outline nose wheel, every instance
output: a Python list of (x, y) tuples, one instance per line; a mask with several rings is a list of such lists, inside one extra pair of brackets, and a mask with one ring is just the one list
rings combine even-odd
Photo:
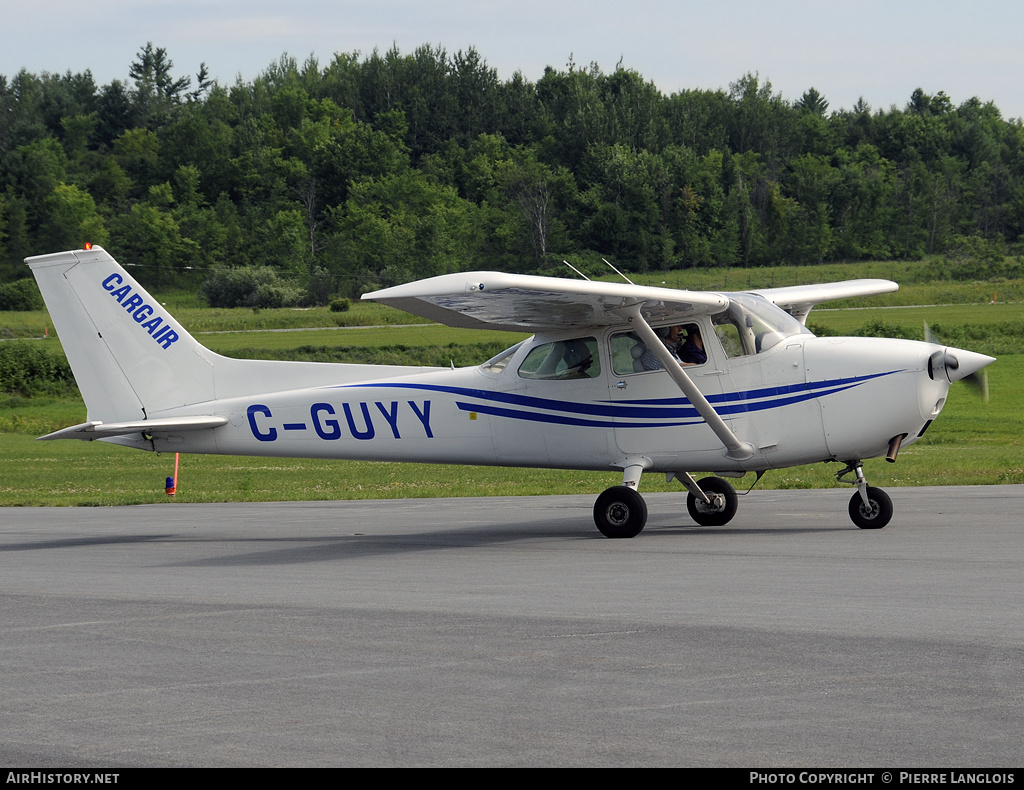
[(854, 524), (861, 529), (881, 529), (888, 524), (893, 514), (893, 505), (889, 496), (883, 489), (872, 487), (866, 487), (867, 504), (859, 491), (852, 496), (849, 505), (849, 514)]
[(854, 524), (861, 529), (880, 529), (885, 527), (891, 519), (893, 514), (893, 505), (890, 497), (885, 491), (879, 488), (868, 486), (860, 462), (850, 462), (844, 470), (837, 474), (837, 479), (841, 481), (843, 477), (851, 471), (855, 472), (857, 491), (852, 497), (849, 503), (849, 515)]

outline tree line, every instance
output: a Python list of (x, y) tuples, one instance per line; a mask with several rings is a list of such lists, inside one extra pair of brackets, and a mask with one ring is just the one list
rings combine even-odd
[(1004, 119), (996, 105), (973, 98), (956, 107), (946, 95), (913, 91), (905, 107), (874, 110), (864, 101), (835, 112), (813, 87), (790, 103), (756, 74), (745, 74), (726, 89), (664, 93), (638, 73), (620, 66), (606, 74), (597, 65), (550, 68), (534, 83), (517, 74), (504, 82), (474, 49), (450, 54), (440, 47), (335, 55), (327, 64), (283, 56), (250, 82), (218, 83), (201, 66), (194, 78), (177, 75), (166, 50), (146, 44), (129, 67), (129, 79), (98, 86), (90, 73), (0, 75), (0, 281), (24, 277), (23, 257), (80, 246), (85, 240), (104, 245), (149, 284), (198, 283), (240, 268), (283, 302), (318, 301), (441, 273), (478, 268), (525, 272), (552, 272), (564, 257), (586, 271), (603, 257), (630, 271), (713, 266), (757, 266), (922, 257), (973, 248), (995, 262), (1024, 252), (1024, 128), (1020, 119)]

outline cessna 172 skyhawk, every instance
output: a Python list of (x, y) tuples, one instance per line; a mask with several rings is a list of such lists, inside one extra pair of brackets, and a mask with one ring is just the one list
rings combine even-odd
[[(601, 493), (593, 510), (598, 529), (609, 538), (635, 537), (644, 527), (648, 508), (637, 490), (643, 472), (663, 472), (686, 487), (688, 512), (700, 525), (724, 525), (736, 514), (737, 494), (725, 478), (818, 461), (841, 461), (857, 486), (848, 511), (858, 528), (882, 528), (891, 520), (892, 503), (884, 491), (867, 485), (861, 461), (883, 455), (894, 462), (901, 446), (919, 439), (944, 406), (950, 384), (988, 365), (994, 358), (933, 343), (890, 339), (816, 337), (803, 325), (810, 310), (821, 301), (893, 291), (899, 286), (886, 280), (864, 280), (733, 293), (703, 292), (486, 272), (449, 274), (382, 290), (363, 296), (456, 327), (530, 331), (536, 334), (478, 366), (459, 369), (243, 360), (221, 357), (202, 346), (101, 247), (28, 258), (85, 401), (88, 421), (40, 438), (98, 440), (155, 451), (541, 467), (622, 471), (622, 483)], [(680, 362), (661, 336), (675, 325), (703, 349), (704, 359)], [(699, 469), (716, 474), (698, 481), (691, 474)]]

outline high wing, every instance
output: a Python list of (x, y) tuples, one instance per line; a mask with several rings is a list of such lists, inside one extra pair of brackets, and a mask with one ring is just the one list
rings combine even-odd
[(898, 291), (898, 284), (892, 281), (881, 279), (860, 279), (829, 283), (762, 289), (751, 291), (762, 296), (792, 315), (804, 324), (809, 313), (816, 305), (822, 302), (893, 292)]
[(623, 284), (488, 272), (470, 272), (438, 276), (365, 294), (362, 299), (377, 301), (450, 326), (464, 328), (482, 328), (532, 332), (625, 323), (627, 310), (637, 305), (646, 321), (655, 323), (687, 320), (698, 315), (720, 313), (728, 307), (729, 301), (725, 295), (712, 292), (690, 291)]

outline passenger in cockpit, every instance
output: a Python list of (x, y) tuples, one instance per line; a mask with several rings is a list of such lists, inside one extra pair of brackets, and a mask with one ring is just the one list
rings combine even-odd
[(697, 365), (707, 363), (707, 356), (698, 324), (690, 324), (686, 326), (687, 336), (686, 340), (679, 346), (678, 353), (680, 361), (684, 364), (690, 364)]

